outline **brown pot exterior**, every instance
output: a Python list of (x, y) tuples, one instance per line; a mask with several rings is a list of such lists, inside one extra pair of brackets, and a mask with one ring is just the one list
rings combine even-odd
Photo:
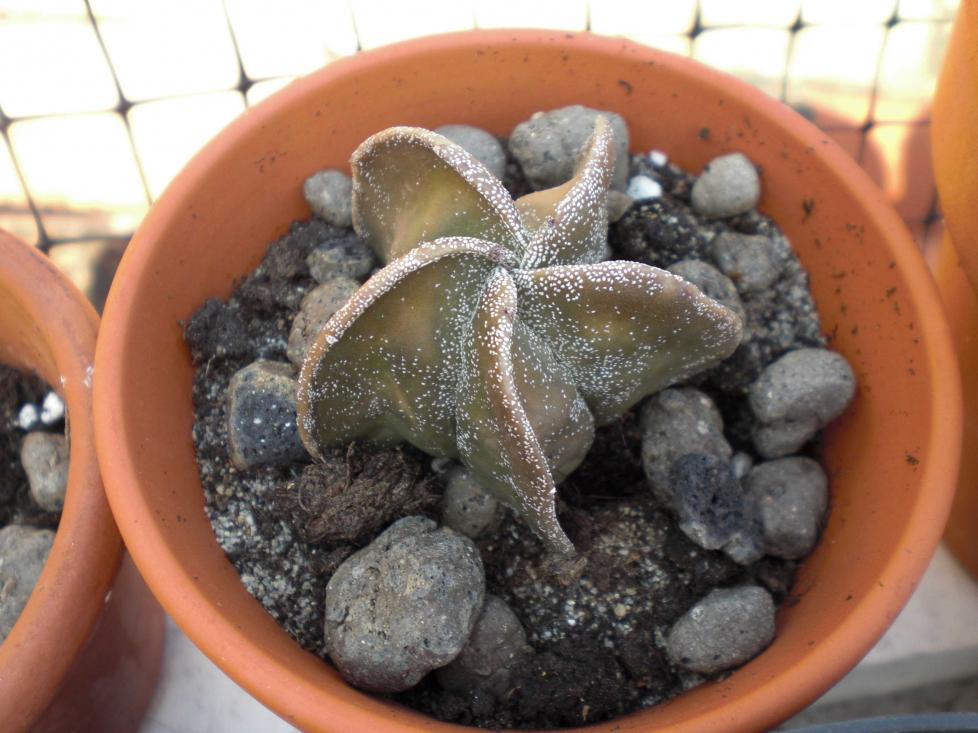
[(935, 173), (944, 217), (945, 230), (935, 274), (948, 313), (961, 366), (964, 406), (964, 429), (961, 471), (945, 537), (950, 549), (978, 580), (978, 299), (978, 221), (973, 212), (978, 196), (978, 1), (964, 0), (960, 6), (946, 54), (935, 96), (932, 117), (932, 144)]
[(142, 573), (170, 614), (202, 650), (248, 691), (299, 728), (323, 732), (460, 730), (346, 686), (331, 667), (298, 647), (247, 592), (217, 544), (206, 518), (191, 438), (192, 367), (179, 327), (209, 296), (223, 298), (259, 261), (269, 240), (284, 233), (292, 219), (309, 216), (300, 191), (304, 178), (324, 166), (346, 168), (349, 155), (367, 135), (394, 124), (473, 123), (502, 136), (535, 111), (577, 103), (620, 112), (630, 124), (633, 150), (661, 149), (683, 168), (698, 172), (714, 155), (741, 149), (763, 168), (762, 209), (780, 224), (809, 268), (825, 331), (852, 364), (860, 384), (856, 402), (826, 434), (824, 459), (833, 483), (833, 509), (824, 538), (798, 574), (794, 601), (778, 613), (778, 637), (766, 652), (724, 680), (701, 687), (667, 704), (587, 730), (600, 731), (755, 731), (768, 728), (808, 704), (842, 676), (877, 640), (909, 596), (931, 556), (945, 522), (958, 459), (960, 404), (955, 358), (937, 294), (909, 234), (878, 190), (844, 152), (804, 119), (751, 87), (692, 62), (617, 39), (542, 31), (476, 31), (409, 42), (343, 59), (285, 89), (229, 126), (190, 163), (150, 211), (121, 266), (106, 308), (96, 361), (96, 422), (100, 461), (114, 513)]
[(124, 733), (137, 728), (154, 689), (162, 653), (163, 615), (127, 557), (105, 498), (96, 458), (92, 417), (92, 374), (98, 317), (86, 299), (49, 260), (33, 248), (0, 231), (0, 362), (37, 373), (65, 398), (69, 419), (70, 463), (66, 502), (53, 548), (28, 603), (0, 650), (0, 731), (108, 731)]

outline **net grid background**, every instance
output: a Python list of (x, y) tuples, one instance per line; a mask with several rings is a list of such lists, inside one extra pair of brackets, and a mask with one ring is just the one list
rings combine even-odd
[(342, 56), (407, 38), (477, 27), (540, 27), (617, 35), (695, 59), (744, 79), (805, 114), (849, 152), (879, 184), (924, 249), (940, 238), (941, 225), (929, 151), (929, 103), (958, 0), (678, 0), (640, 3), (629, 0), (420, 0), (278, 0), (0, 0), (0, 226), (47, 252), (100, 305), (121, 251), (152, 201), (193, 154), (238, 114), (296, 78)]

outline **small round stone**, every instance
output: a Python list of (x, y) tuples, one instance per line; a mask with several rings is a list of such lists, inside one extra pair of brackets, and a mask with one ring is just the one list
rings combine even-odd
[(6, 639), (27, 602), (44, 566), (54, 541), (54, 532), (47, 529), (40, 529), (12, 524), (0, 529), (0, 642)]
[(446, 475), (446, 486), (442, 502), (442, 524), (468, 537), (475, 539), (496, 525), (500, 517), (498, 501), (482, 488), (469, 471), (460, 466), (455, 466)]
[(483, 609), (463, 650), (452, 662), (436, 671), (438, 683), (445, 689), (469, 695), (488, 692), (500, 698), (508, 691), (513, 663), (531, 652), (522, 624), (506, 603), (499, 597), (487, 594)]
[(692, 187), (691, 198), (693, 209), (703, 216), (710, 218), (726, 218), (747, 212), (756, 206), (760, 197), (760, 183), (757, 170), (748, 158), (739, 152), (714, 158), (706, 167)]
[(668, 507), (676, 509), (677, 502), (670, 474), (673, 463), (683, 455), (694, 453), (713, 455), (725, 461), (731, 457), (732, 449), (723, 434), (723, 423), (719, 410), (707, 395), (695, 388), (673, 388), (661, 391), (646, 402), (641, 412), (642, 438), (641, 454), (644, 471), (655, 496)]
[(496, 178), (502, 179), (505, 173), (506, 163), (506, 155), (501, 143), (491, 134), (479, 128), (466, 125), (444, 125), (433, 131), (442, 135), (461, 147), (482, 163)]
[(228, 436), (229, 452), (234, 465), (242, 470), (258, 465), (286, 463), (307, 456), (298, 435), (296, 404), (296, 383), (291, 365), (267, 360), (258, 360), (238, 371), (232, 378), (228, 388)]
[(537, 190), (553, 187), (564, 183), (572, 177), (580, 157), (594, 130), (596, 118), (601, 114), (607, 118), (614, 133), (615, 167), (612, 179), (612, 188), (624, 192), (627, 183), (628, 169), (629, 132), (624, 119), (617, 113), (592, 109), (578, 105), (574, 105), (546, 112), (538, 112), (528, 120), (516, 126), (509, 139), (509, 147), (532, 187)]
[(767, 367), (749, 389), (749, 405), (761, 424), (754, 431), (755, 446), (763, 457), (772, 458), (794, 453), (821, 428), (840, 415), (850, 403), (855, 393), (855, 377), (845, 357), (826, 349), (806, 348), (789, 352)]
[(821, 466), (815, 461), (806, 457), (791, 457), (760, 463), (751, 470), (744, 482), (746, 490), (758, 507), (762, 529), (764, 551), (768, 554), (788, 559), (802, 558), (814, 548), (828, 504), (828, 480)]
[(777, 282), (781, 273), (781, 267), (772, 241), (762, 235), (748, 235), (735, 232), (724, 232), (714, 239), (711, 246), (711, 254), (718, 267), (736, 286), (739, 291), (746, 294), (756, 294), (766, 291)]
[(666, 641), (667, 651), (673, 662), (684, 669), (703, 674), (712, 674), (733, 668), (755, 657), (773, 640), (775, 631), (775, 605), (768, 592), (757, 586), (740, 586), (735, 588), (715, 590), (696, 604), (672, 626)]
[(352, 179), (343, 172), (336, 170), (326, 170), (315, 173), (306, 180), (303, 187), (303, 194), (313, 213), (325, 221), (338, 227), (347, 228), (352, 226)]
[(331, 659), (348, 682), (363, 689), (381, 692), (408, 690), (431, 671), (447, 664), (461, 653), (483, 608), (486, 581), (479, 551), (471, 540), (422, 516), (411, 516), (394, 523), (365, 548), (353, 554), (335, 572), (327, 585), (325, 608), (325, 644)]
[[(620, 220), (634, 203), (633, 199), (627, 194), (613, 189), (609, 189), (606, 196), (609, 225)], [(612, 259), (610, 248), (607, 251), (606, 259)]]
[(21, 446), (20, 459), (28, 479), (31, 496), (37, 505), (46, 512), (59, 512), (63, 509), (68, 479), (69, 459), (69, 444), (65, 435), (42, 432), (33, 432), (25, 436)]
[(304, 296), (298, 313), (293, 321), (287, 347), (287, 358), (297, 367), (301, 366), (310, 348), (318, 335), (329, 320), (360, 288), (360, 283), (347, 276), (337, 276), (319, 285)]
[(710, 264), (701, 260), (693, 259), (685, 259), (668, 266), (668, 271), (696, 285), (702, 292), (735, 312), (744, 321), (746, 317), (744, 308), (736, 287), (731, 279)]
[(306, 264), (313, 278), (321, 284), (340, 276), (359, 280), (367, 276), (376, 264), (376, 258), (368, 246), (358, 238), (351, 236), (329, 242), (314, 249), (306, 258)]
[(630, 179), (626, 188), (625, 193), (630, 197), (635, 200), (658, 198), (662, 195), (662, 187), (660, 183), (646, 175), (637, 175)]

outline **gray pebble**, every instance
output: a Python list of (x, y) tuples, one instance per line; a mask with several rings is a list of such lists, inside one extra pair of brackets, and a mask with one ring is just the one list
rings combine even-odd
[(594, 130), (595, 118), (600, 115), (607, 117), (613, 130), (615, 139), (615, 167), (611, 187), (620, 191), (625, 191), (628, 175), (629, 132), (624, 119), (616, 113), (596, 110), (578, 105), (574, 105), (546, 112), (538, 112), (528, 120), (515, 127), (509, 140), (509, 147), (532, 187), (537, 190), (557, 186), (569, 180), (572, 176), (585, 146)]
[(336, 170), (323, 170), (312, 175), (305, 182), (303, 188), (304, 197), (315, 215), (335, 226), (345, 228), (352, 226), (352, 179), (343, 172)]
[(768, 554), (788, 559), (797, 559), (805, 556), (812, 550), (817, 540), (820, 527), (828, 506), (828, 482), (825, 473), (816, 461), (805, 457), (789, 457), (761, 463), (754, 467), (745, 479), (745, 489), (756, 502), (762, 524), (764, 551)]
[(241, 470), (262, 464), (286, 463), (307, 456), (298, 434), (296, 411), (296, 384), (290, 364), (263, 360), (258, 360), (240, 370), (232, 377), (228, 389), (228, 433), (229, 451), (234, 465)]
[(723, 435), (723, 423), (719, 410), (706, 394), (693, 388), (674, 388), (664, 390), (650, 398), (643, 407), (641, 415), (642, 437), (641, 453), (644, 471), (655, 496), (668, 507), (675, 509), (677, 505), (670, 476), (671, 465), (683, 455), (690, 453), (709, 454), (728, 461), (733, 451)]
[(746, 317), (744, 308), (736, 287), (731, 279), (710, 264), (701, 260), (691, 259), (685, 259), (670, 265), (667, 270), (695, 285), (706, 295), (734, 311), (744, 322)]
[(749, 387), (749, 403), (754, 414), (761, 423), (754, 431), (754, 441), (759, 453), (767, 459), (794, 453), (821, 428), (840, 415), (852, 400), (855, 392), (855, 377), (847, 361), (840, 355), (826, 349), (806, 348), (789, 352), (765, 368), (756, 381)]
[(309, 349), (322, 329), (333, 315), (345, 304), (360, 287), (360, 283), (347, 276), (338, 276), (321, 284), (305, 295), (291, 328), (287, 347), (287, 357), (295, 366), (301, 366)]
[(306, 258), (306, 263), (313, 278), (321, 284), (339, 276), (360, 280), (367, 276), (376, 264), (374, 254), (367, 245), (356, 237), (350, 237), (331, 241), (314, 249)]
[(781, 273), (780, 263), (772, 241), (762, 235), (748, 235), (735, 232), (724, 232), (715, 238), (711, 245), (711, 255), (719, 268), (736, 286), (741, 293), (754, 294), (766, 291), (777, 281)]
[(53, 543), (55, 535), (51, 530), (15, 525), (8, 525), (0, 530), (0, 642), (6, 639), (26, 604), (46, 561)]
[(496, 525), (500, 517), (499, 502), (481, 487), (468, 470), (460, 466), (454, 466), (446, 475), (446, 486), (442, 501), (442, 524), (470, 538), (476, 538)]
[(20, 459), (28, 479), (31, 495), (36, 504), (45, 511), (60, 512), (63, 508), (68, 479), (69, 461), (69, 444), (67, 438), (61, 434), (41, 432), (33, 432), (25, 436), (21, 446)]
[(693, 209), (703, 216), (710, 218), (726, 218), (747, 212), (756, 206), (760, 197), (760, 183), (757, 170), (748, 158), (740, 153), (733, 153), (715, 158), (708, 164), (692, 187), (691, 198)]
[(334, 573), (326, 588), (325, 619), (325, 641), (330, 657), (346, 680), (363, 689), (382, 692), (402, 691), (415, 685), (427, 673), (447, 664), (459, 655), (466, 643), (484, 604), (485, 576), (479, 551), (471, 540), (422, 516), (411, 516), (394, 523), (373, 542), (347, 559)]
[(532, 652), (522, 625), (514, 613), (501, 598), (487, 593), (482, 611), (462, 652), (449, 664), (436, 671), (436, 677), (441, 686), (448, 690), (468, 695), (488, 692), (497, 697), (503, 697), (509, 689), (511, 670), (514, 662)]
[(500, 142), (491, 134), (479, 128), (465, 125), (445, 125), (433, 131), (442, 135), (461, 147), (482, 163), (496, 178), (502, 179), (505, 173), (506, 163), (506, 155)]
[(734, 454), (731, 460), (731, 468), (735, 478), (739, 480), (745, 477), (754, 465), (754, 458), (749, 454), (741, 451)]
[(631, 178), (628, 182), (625, 193), (634, 200), (657, 198), (662, 195), (662, 187), (659, 182), (645, 175), (638, 175)]
[(710, 550), (720, 549), (730, 541), (743, 524), (743, 490), (733, 475), (728, 461), (709, 454), (689, 453), (674, 461), (670, 470), (670, 480), (680, 529), (697, 545)]
[(674, 663), (685, 669), (703, 674), (712, 674), (735, 667), (755, 657), (773, 640), (775, 631), (775, 608), (773, 600), (767, 591), (757, 586), (740, 586), (735, 588), (715, 590), (696, 604), (674, 624), (669, 633), (666, 642), (668, 654)]

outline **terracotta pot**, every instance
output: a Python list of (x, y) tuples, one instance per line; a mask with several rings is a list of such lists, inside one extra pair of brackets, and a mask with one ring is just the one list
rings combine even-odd
[(85, 298), (44, 255), (0, 230), (0, 362), (38, 374), (66, 400), (69, 423), (70, 464), (65, 506), (52, 550), (28, 602), (7, 639), (0, 646), (0, 728), (4, 731), (91, 731), (125, 733), (136, 730), (155, 687), (162, 651), (164, 615), (126, 555), (106, 500), (97, 464), (92, 417), (92, 373), (98, 317)]
[(877, 189), (843, 151), (797, 114), (751, 87), (692, 62), (617, 39), (539, 31), (479, 31), (413, 41), (347, 58), (293, 84), (230, 125), (191, 162), (154, 206), (127, 252), (109, 297), (96, 359), (96, 420), (99, 454), (110, 502), (136, 563), (167, 610), (198, 646), (244, 688), (297, 727), (323, 732), (460, 730), (348, 687), (329, 665), (300, 649), (246, 591), (217, 544), (206, 518), (192, 442), (191, 363), (179, 326), (209, 297), (226, 298), (292, 220), (310, 215), (300, 193), (304, 178), (322, 167), (347, 167), (348, 156), (367, 135), (393, 124), (474, 123), (502, 136), (535, 111), (577, 103), (620, 112), (630, 124), (634, 150), (661, 149), (692, 172), (720, 153), (741, 149), (764, 169), (762, 209), (780, 223), (810, 271), (825, 330), (854, 367), (860, 386), (854, 406), (826, 434), (824, 460), (832, 480), (833, 509), (825, 535), (796, 578), (797, 601), (778, 613), (778, 637), (767, 651), (723, 681), (709, 684), (655, 709), (591, 728), (595, 731), (754, 731), (767, 728), (808, 704), (852, 667), (897, 615), (927, 564), (943, 529), (957, 467), (960, 411), (956, 362), (936, 291), (906, 230)]
[(967, 0), (961, 4), (946, 54), (935, 96), (931, 122), (934, 169), (945, 220), (945, 232), (935, 273), (950, 319), (961, 365), (964, 405), (963, 462), (945, 538), (949, 547), (978, 580), (978, 298), (978, 224), (973, 211), (978, 192), (978, 138), (974, 133), (978, 117), (978, 2)]

